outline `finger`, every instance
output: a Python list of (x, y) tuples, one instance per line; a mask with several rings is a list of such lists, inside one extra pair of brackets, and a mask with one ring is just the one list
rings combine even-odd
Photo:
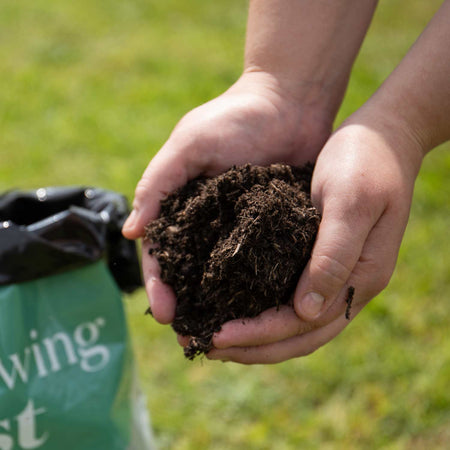
[(176, 298), (172, 289), (166, 284), (161, 281), (160, 276), (160, 270), (159, 265), (155, 257), (148, 255), (150, 244), (144, 242), (143, 247), (143, 262), (142, 260), (145, 287), (150, 303), (150, 307), (153, 317), (159, 322), (163, 324), (167, 324), (172, 322), (175, 316)]
[(322, 219), (310, 260), (304, 270), (297, 286), (294, 298), (294, 307), (299, 317), (308, 321), (317, 319), (329, 306), (335, 300), (346, 284), (353, 270), (359, 259), (367, 237), (376, 220), (369, 214), (359, 213), (359, 207), (353, 207), (344, 201), (339, 201), (325, 207)]
[(190, 339), (190, 337), (188, 336), (184, 336), (177, 334), (177, 341), (180, 346), (185, 347), (188, 345), (189, 345)]
[[(401, 208), (387, 208), (384, 214), (370, 232), (365, 242), (359, 258), (351, 274), (341, 292), (328, 308), (314, 323), (325, 324), (333, 320), (345, 310), (352, 316), (354, 306), (359, 305), (364, 306), (387, 286), (394, 270), (401, 242), (407, 221), (408, 210), (400, 211)], [(350, 285), (356, 288), (351, 306), (347, 304)]]
[[(226, 349), (213, 349), (207, 354), (207, 358), (214, 360), (231, 361), (243, 364), (273, 364), (297, 357), (309, 355), (335, 337), (348, 325), (349, 321), (341, 314), (339, 317), (324, 327), (313, 330), (307, 333), (278, 342), (254, 347), (233, 347)], [(354, 316), (362, 309), (362, 305), (357, 305), (354, 312)]]
[(187, 180), (186, 172), (181, 161), (174, 163), (170, 155), (166, 155), (161, 151), (153, 158), (145, 171), (136, 188), (133, 204), (133, 210), (124, 225), (122, 231), (123, 235), (129, 239), (135, 239), (144, 236), (145, 227), (150, 221), (155, 219), (159, 215), (160, 204), (161, 200), (178, 187), (184, 184)]
[(399, 250), (406, 225), (408, 217), (408, 212), (400, 212), (400, 208), (388, 208), (369, 234), (364, 245), (361, 255), (357, 263), (349, 280), (349, 285), (353, 285), (359, 288), (360, 294), (358, 295), (368, 300), (374, 297), (384, 289), (390, 280), (396, 264)]
[(146, 225), (157, 217), (159, 213), (161, 200), (176, 189), (184, 185), (188, 180), (198, 176), (201, 172), (202, 158), (196, 158), (192, 146), (196, 144), (193, 136), (189, 142), (183, 142), (175, 136), (169, 139), (159, 152), (151, 160), (136, 188), (133, 204), (133, 210), (123, 227), (122, 234), (129, 239), (135, 239), (144, 235)]
[(215, 348), (224, 349), (230, 347), (242, 347), (263, 345), (273, 343), (300, 334), (310, 331), (313, 327), (313, 325), (300, 319), (292, 307), (284, 305), (278, 308), (272, 308), (251, 319), (239, 319), (230, 321), (224, 324), (220, 332), (214, 334), (213, 339), (213, 344)]

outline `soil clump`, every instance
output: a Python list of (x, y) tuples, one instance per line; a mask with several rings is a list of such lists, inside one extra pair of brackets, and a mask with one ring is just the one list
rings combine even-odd
[(177, 297), (176, 317), (171, 326), (179, 335), (190, 336), (190, 343), (184, 350), (186, 358), (192, 359), (197, 355), (208, 352), (212, 347), (212, 336), (227, 321), (239, 318), (251, 318), (272, 307), (278, 307), (291, 301), (298, 280), (310, 256), (321, 217), (310, 201), (310, 187), (313, 167), (309, 164), (301, 168), (280, 164), (264, 167), (247, 164), (230, 170), (216, 177), (194, 179), (162, 200), (160, 217), (146, 227), (146, 237), (153, 245), (149, 253), (157, 258), (161, 269), (161, 279), (172, 287)]

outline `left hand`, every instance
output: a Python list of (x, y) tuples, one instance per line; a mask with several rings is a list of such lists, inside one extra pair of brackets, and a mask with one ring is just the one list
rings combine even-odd
[[(207, 358), (233, 361), (246, 364), (274, 363), (309, 354), (328, 342), (343, 330), (350, 322), (345, 318), (346, 302), (349, 285), (356, 289), (351, 311), (352, 320), (369, 301), (387, 286), (394, 269), (400, 245), (408, 219), (414, 184), (423, 156), (419, 143), (405, 131), (391, 126), (391, 122), (373, 126), (361, 125), (357, 120), (349, 121), (328, 140), (318, 159), (312, 181), (312, 201), (322, 211), (322, 220), (311, 258), (301, 277), (294, 296), (293, 305), (265, 311), (256, 318), (230, 321), (213, 338), (214, 349), (208, 353)], [(186, 344), (185, 338), (179, 338), (180, 345)]]
[[(174, 129), (169, 139), (150, 162), (137, 186), (132, 213), (123, 227), (123, 235), (131, 240), (145, 235), (145, 226), (159, 215), (160, 202), (169, 193), (182, 186), (189, 180), (201, 175), (212, 176), (224, 172), (232, 166), (247, 163), (263, 165), (280, 162), (301, 166), (308, 161), (315, 161), (318, 153), (330, 135), (333, 118), (329, 116), (328, 108), (319, 101), (300, 101), (300, 97), (294, 98), (282, 88), (281, 83), (270, 74), (259, 72), (243, 73), (233, 86), (220, 96), (186, 114)], [(176, 297), (171, 288), (161, 281), (157, 259), (148, 255), (149, 243), (144, 241), (142, 265), (145, 285), (154, 317), (159, 323), (170, 324), (175, 317)]]

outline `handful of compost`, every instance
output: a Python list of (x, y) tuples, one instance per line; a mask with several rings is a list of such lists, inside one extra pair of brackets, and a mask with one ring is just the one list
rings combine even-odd
[(177, 298), (176, 312), (172, 327), (178, 334), (191, 337), (183, 352), (189, 360), (212, 349), (212, 336), (229, 320), (255, 317), (265, 310), (291, 301), (298, 280), (310, 256), (321, 217), (309, 198), (313, 166), (309, 164), (301, 168), (280, 164), (265, 167), (248, 165), (234, 167), (215, 178), (196, 178), (161, 201), (161, 216), (146, 227), (146, 239), (153, 244), (150, 254), (156, 257), (161, 268), (161, 280), (172, 287)]

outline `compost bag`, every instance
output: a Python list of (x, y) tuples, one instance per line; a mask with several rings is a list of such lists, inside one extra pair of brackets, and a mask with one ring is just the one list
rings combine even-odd
[(120, 291), (131, 292), (142, 284), (135, 244), (121, 237), (121, 227), (129, 211), (124, 196), (106, 190), (87, 188), (47, 188), (28, 192), (11, 191), (0, 196), (0, 450), (32, 449), (55, 450), (118, 450), (128, 449), (138, 450), (151, 448), (150, 426), (144, 402), (138, 388)]

